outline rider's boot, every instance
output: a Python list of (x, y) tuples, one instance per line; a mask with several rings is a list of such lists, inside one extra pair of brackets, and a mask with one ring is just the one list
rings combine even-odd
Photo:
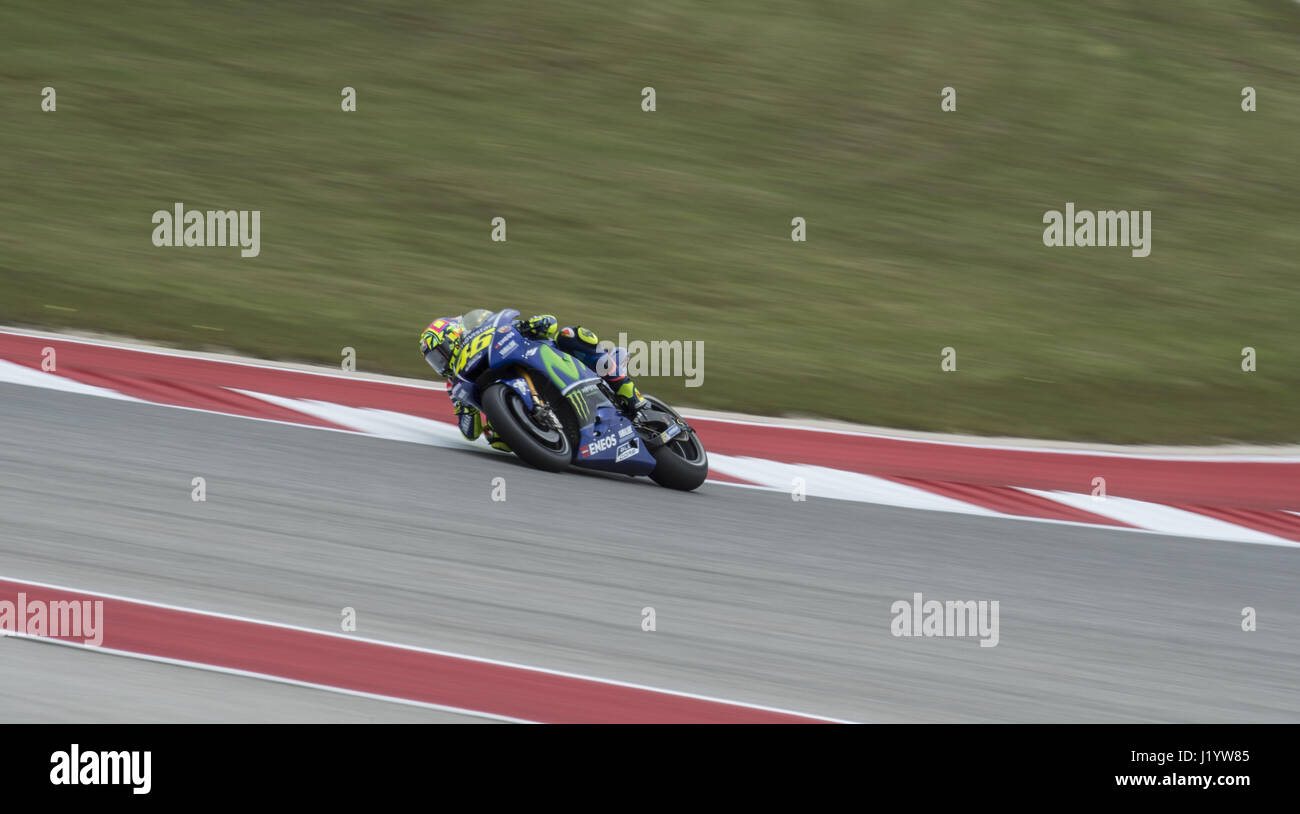
[(634, 416), (649, 403), (646, 400), (631, 380), (624, 376), (621, 382), (612, 382), (606, 377), (606, 381), (615, 391), (614, 401), (617, 407), (629, 416)]
[(492, 448), (505, 452), (511, 452), (510, 448), (495, 431), (484, 416), (483, 423), (483, 435), (489, 443)]

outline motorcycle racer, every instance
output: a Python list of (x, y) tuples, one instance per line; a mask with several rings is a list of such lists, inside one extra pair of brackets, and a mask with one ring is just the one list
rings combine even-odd
[[(552, 340), (557, 347), (577, 358), (600, 376), (614, 392), (616, 406), (629, 415), (633, 415), (647, 404), (634, 383), (626, 374), (626, 353), (621, 347), (609, 352), (599, 348), (597, 334), (582, 326), (560, 327), (555, 316), (544, 314), (514, 321), (514, 327), (527, 337)], [(493, 313), (484, 309), (476, 309), (458, 317), (441, 317), (433, 320), (421, 335), (420, 348), (426, 360), (439, 375), (449, 379), (448, 367), (466, 330), (472, 330)], [(508, 452), (510, 448), (494, 431), (486, 417), (473, 405), (452, 401), (461, 434), (471, 441), (483, 435), (493, 448)]]

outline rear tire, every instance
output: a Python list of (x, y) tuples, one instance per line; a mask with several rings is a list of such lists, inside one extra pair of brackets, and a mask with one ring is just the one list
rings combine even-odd
[(686, 491), (694, 490), (704, 483), (708, 474), (707, 460), (700, 464), (690, 464), (666, 446), (652, 452), (657, 462), (649, 477), (656, 483), (663, 487)]
[(512, 386), (499, 382), (486, 388), (481, 395), (483, 411), (491, 423), (493, 429), (519, 458), (539, 469), (552, 472), (564, 470), (572, 461), (572, 445), (568, 435), (563, 429), (541, 428), (529, 415), (522, 399)]
[[(694, 490), (704, 483), (708, 474), (707, 453), (692, 429), (683, 441), (680, 436), (671, 442), (651, 451), (657, 463), (649, 476), (654, 482), (664, 487), (685, 491)], [(652, 396), (645, 396), (654, 408), (675, 417), (681, 417), (667, 404)]]

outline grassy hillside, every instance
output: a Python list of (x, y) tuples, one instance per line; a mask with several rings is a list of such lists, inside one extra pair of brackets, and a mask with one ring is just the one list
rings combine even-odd
[[(551, 312), (608, 336), (705, 341), (704, 387), (648, 380), (646, 388), (691, 405), (824, 416), (911, 428), (1122, 441), (1300, 441), (1300, 161), (1300, 5), (1280, 0), (880, 2), (660, 2), (651, 4), (354, 2), (106, 3), (9, 0), (0, 15), (0, 323), (90, 327), (193, 347), (218, 346), (265, 357), (338, 362), (343, 346), (355, 347), (362, 369), (426, 376), (415, 341), (431, 317), (480, 306)], [(237, 248), (154, 248), (151, 214), (178, 201), (199, 209), (261, 209), (261, 256), (241, 260)], [(1126, 248), (1045, 248), (1042, 215), (1073, 200), (1081, 209), (1151, 209), (1152, 255), (1134, 259)], [(1241, 88), (1256, 88), (1259, 111), (1241, 112)], [(505, 216), (509, 241), (492, 243), (490, 221)], [(792, 217), (807, 219), (807, 243), (790, 241)], [(357, 88), (357, 112), (340, 111), (342, 87)], [(42, 87), (57, 89), (57, 112), (40, 111)], [(957, 112), (940, 111), (942, 87), (957, 89)], [(1257, 349), (1258, 371), (1241, 372), (1242, 347)], [(957, 350), (957, 372), (940, 371), (941, 348)], [(644, 86), (656, 88), (657, 111), (641, 111)]]

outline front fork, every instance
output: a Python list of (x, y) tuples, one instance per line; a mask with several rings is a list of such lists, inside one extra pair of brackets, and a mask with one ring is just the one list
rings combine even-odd
[(529, 371), (521, 366), (519, 370), (527, 385), (533, 401), (534, 413), (548, 422), (550, 429), (563, 432), (563, 427), (552, 409), (540, 396), (532, 380)]

